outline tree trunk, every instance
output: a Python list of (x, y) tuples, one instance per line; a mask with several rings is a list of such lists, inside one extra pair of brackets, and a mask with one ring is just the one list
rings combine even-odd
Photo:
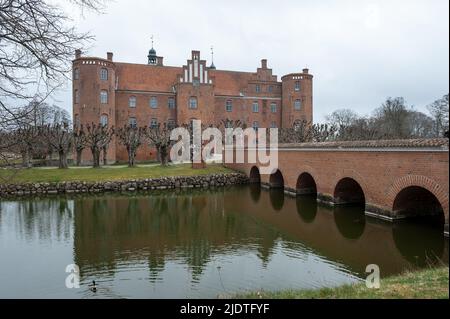
[(135, 165), (135, 152), (134, 152), (129, 149), (128, 152), (128, 166), (130, 167), (134, 167)]
[(168, 164), (168, 155), (167, 148), (165, 147), (160, 147), (158, 151), (160, 157), (160, 161), (162, 166), (167, 166)]
[(103, 150), (103, 165), (107, 165), (107, 147), (104, 147)]
[(68, 168), (67, 158), (67, 154), (63, 151), (60, 150), (58, 153), (59, 157), (59, 167), (60, 169), (64, 169)]
[(100, 150), (97, 148), (91, 148), (91, 150), (93, 157), (93, 167), (96, 168), (100, 167)]
[(79, 166), (81, 165), (81, 162), (82, 150), (77, 149), (76, 152), (76, 165)]
[(30, 153), (27, 151), (23, 151), (22, 153), (21, 151), (22, 161), (22, 166), (25, 168), (30, 168), (32, 167), (30, 159)]

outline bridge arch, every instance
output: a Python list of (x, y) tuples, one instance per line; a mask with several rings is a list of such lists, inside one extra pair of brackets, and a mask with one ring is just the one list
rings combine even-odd
[(302, 172), (299, 176), (297, 180), (296, 187), (296, 193), (299, 195), (317, 195), (317, 186), (315, 181), (313, 177), (310, 173), (306, 172)]
[(366, 201), (366, 197), (364, 193), (363, 189), (358, 181), (350, 177), (344, 177), (338, 181), (334, 189), (334, 195), (333, 193), (334, 201), (335, 205), (344, 205), (342, 204), (351, 205), (364, 205)]
[(433, 180), (427, 177), (420, 175), (407, 175), (397, 179), (387, 191), (387, 199), (394, 214), (399, 212), (402, 208), (407, 208), (405, 205), (405, 197), (413, 197), (414, 194), (421, 196), (423, 195), (422, 199), (423, 199), (421, 207), (426, 204), (428, 210), (430, 209), (438, 216), (439, 206), (436, 205), (438, 202), (445, 218), (445, 223), (448, 223), (449, 207), (449, 200), (448, 195), (443, 187)]
[(282, 174), (280, 170), (278, 168), (275, 172), (270, 175), (269, 182), (270, 188), (284, 188), (284, 179)]
[(252, 166), (254, 167), (251, 167), (249, 176), (249, 180), (251, 184), (258, 184), (261, 182), (261, 178), (259, 168), (256, 166)]

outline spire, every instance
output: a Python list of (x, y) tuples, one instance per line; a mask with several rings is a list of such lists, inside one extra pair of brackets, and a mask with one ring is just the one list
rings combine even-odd
[(212, 69), (216, 69), (215, 65), (214, 64), (214, 53), (213, 46), (211, 46), (211, 60), (212, 62), (210, 67), (208, 68)]
[(154, 38), (152, 34), (151, 38), (152, 46), (147, 57), (148, 57), (148, 64), (151, 65), (156, 65), (157, 63), (157, 59), (156, 50), (154, 48)]

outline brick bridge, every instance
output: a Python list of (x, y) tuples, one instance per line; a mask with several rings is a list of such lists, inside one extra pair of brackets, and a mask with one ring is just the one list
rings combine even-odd
[(316, 194), (318, 201), (334, 205), (364, 204), (366, 215), (391, 221), (408, 217), (426, 215), (438, 217), (445, 233), (448, 237), (449, 209), (449, 166), (448, 139), (416, 139), (414, 140), (365, 141), (334, 142), (291, 144), (279, 144), (278, 149), (278, 168), (272, 174), (260, 175), (260, 163), (246, 163), (247, 155), (243, 163), (227, 163), (226, 166), (248, 174), (252, 183), (258, 183), (271, 188), (284, 188), (285, 193), (293, 195)]

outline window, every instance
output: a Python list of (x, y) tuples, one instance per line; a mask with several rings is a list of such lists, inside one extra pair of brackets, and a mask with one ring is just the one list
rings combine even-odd
[(136, 104), (137, 100), (135, 96), (131, 96), (129, 99), (129, 107), (135, 108), (136, 106)]
[(169, 129), (174, 129), (176, 126), (175, 120), (173, 119), (169, 119), (167, 123), (168, 130)]
[(254, 121), (252, 126), (254, 130), (258, 130), (259, 125), (258, 121)]
[(106, 68), (102, 68), (100, 71), (100, 79), (103, 80), (108, 80), (108, 70)]
[(74, 103), (77, 104), (78, 104), (80, 99), (79, 92), (80, 91), (76, 90), (74, 92)]
[(270, 85), (268, 87), (268, 92), (271, 93), (273, 92), (273, 87), (274, 86)]
[(156, 118), (152, 118), (150, 122), (150, 127), (152, 128), (156, 128), (158, 126), (158, 122)]
[(100, 100), (101, 104), (107, 104), (108, 102), (108, 92), (106, 90), (102, 90), (100, 93)]
[(78, 80), (80, 75), (80, 72), (78, 68), (77, 68), (75, 69), (74, 70), (74, 74), (73, 76), (74, 80)]
[(100, 121), (101, 126), (107, 126), (108, 124), (108, 115), (104, 114), (102, 116), (101, 114)]
[(175, 98), (171, 97), (169, 97), (168, 100), (168, 108), (171, 109), (175, 109)]
[(259, 111), (259, 105), (257, 101), (255, 101), (254, 103), (253, 101), (252, 109), (254, 113), (260, 112)]
[(294, 109), (296, 110), (300, 110), (301, 108), (301, 101), (302, 100), (298, 99), (296, 101), (295, 99), (294, 105)]
[(277, 111), (277, 104), (275, 103), (271, 103), (271, 111), (272, 113), (276, 113)]
[(260, 93), (261, 92), (261, 88), (259, 84), (256, 84), (255, 89), (256, 93)]
[(301, 82), (297, 81), (295, 83), (295, 91), (300, 91), (300, 83)]
[(149, 103), (150, 107), (154, 109), (157, 108), (158, 104), (157, 99), (156, 97), (151, 97)]
[(227, 100), (226, 103), (226, 111), (228, 112), (232, 112), (232, 102), (231, 100)]
[(277, 125), (275, 121), (272, 121), (271, 124), (271, 128), (277, 128)]
[(129, 120), (129, 125), (134, 128), (138, 127), (137, 126), (137, 121), (135, 117), (130, 117)]
[(75, 127), (79, 127), (81, 123), (80, 122), (80, 118), (79, 114), (75, 114), (74, 119), (74, 125)]
[(191, 97), (189, 100), (189, 108), (192, 109), (196, 109), (197, 107), (197, 98), (195, 97)]

